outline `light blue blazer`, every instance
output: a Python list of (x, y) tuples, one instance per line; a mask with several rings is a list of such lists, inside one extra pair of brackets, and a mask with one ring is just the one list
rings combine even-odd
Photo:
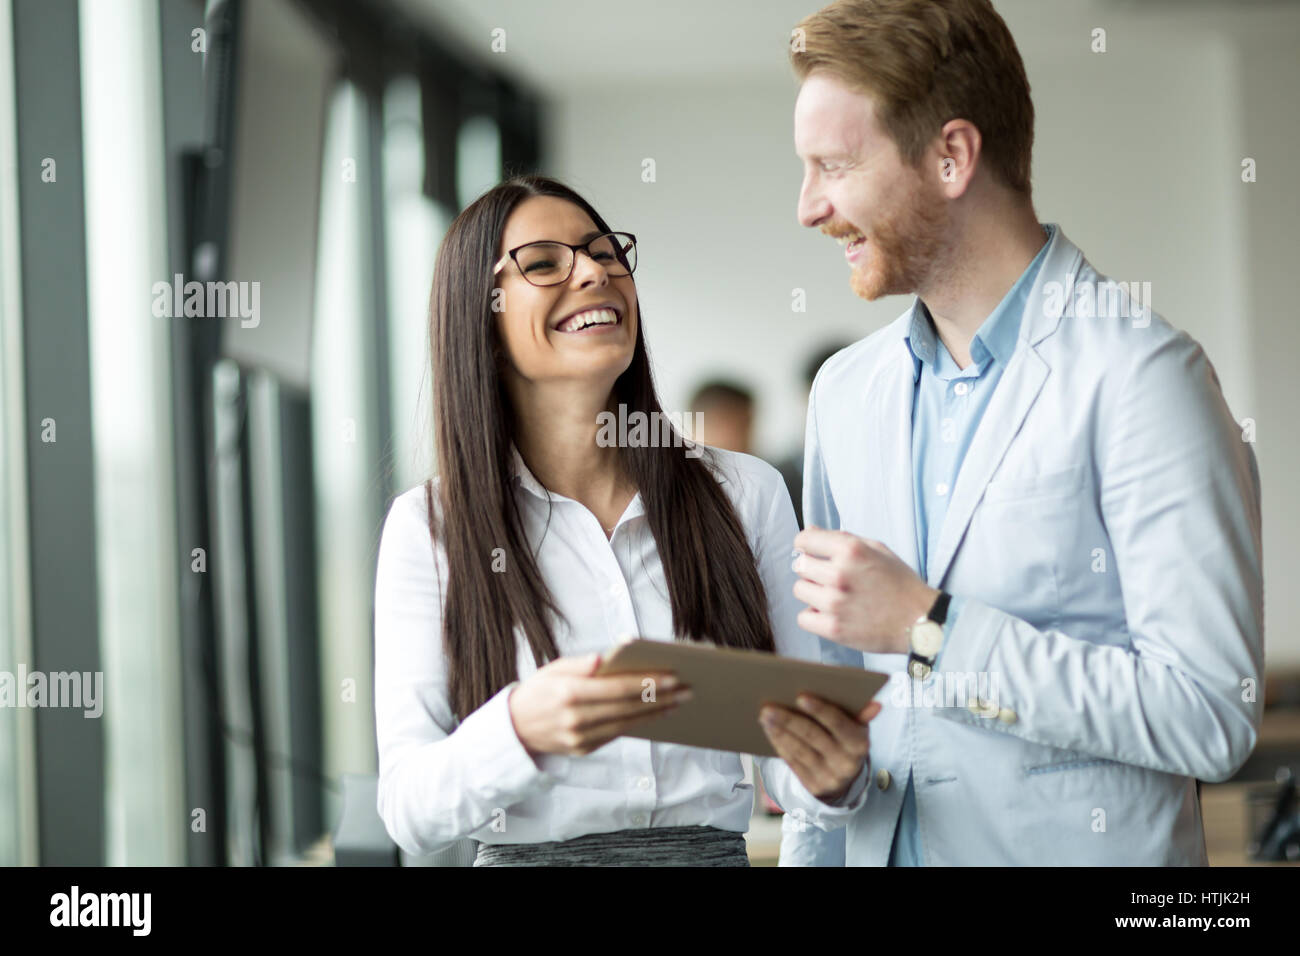
[[(1058, 227), (1023, 313), (1018, 343), (964, 459), (929, 569), (929, 584), (966, 598), (930, 679), (922, 685), (904, 678), (904, 655), (864, 654), (821, 640), (823, 660), (892, 674), (870, 733), (870, 797), (845, 828), (828, 833), (785, 819), (781, 865), (886, 865), (910, 767), (914, 776), (924, 862), (928, 865), (1205, 865), (1207, 857), (1195, 780), (1223, 781), (1242, 765), (1254, 747), (1260, 722), (1263, 664), (1260, 484), (1253, 450), (1225, 403), (1214, 368), (1196, 341), (1112, 290)], [(917, 569), (911, 436), (914, 366), (905, 342), (913, 309), (830, 359), (814, 381), (808, 416), (803, 509), (807, 522), (878, 540)]]

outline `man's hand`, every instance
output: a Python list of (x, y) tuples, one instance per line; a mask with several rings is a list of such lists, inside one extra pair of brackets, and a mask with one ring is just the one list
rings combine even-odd
[(764, 706), (759, 720), (773, 747), (811, 794), (824, 802), (834, 802), (842, 798), (861, 770), (869, 751), (868, 722), (880, 712), (882, 706), (873, 700), (856, 717), (821, 699), (801, 694), (797, 700), (802, 713), (775, 705)]
[(859, 538), (846, 532), (821, 529), (810, 526), (795, 536), (794, 548), (802, 553), (792, 565), (799, 578), (793, 589), (794, 596), (808, 605), (798, 616), (798, 624), (806, 631), (860, 651), (876, 653), (908, 653), (908, 627), (928, 612), (940, 592), (930, 586), (881, 542)]

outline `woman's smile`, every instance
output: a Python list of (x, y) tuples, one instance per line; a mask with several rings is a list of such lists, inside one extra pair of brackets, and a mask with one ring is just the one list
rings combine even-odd
[(622, 310), (612, 303), (603, 303), (599, 305), (585, 307), (578, 311), (571, 313), (556, 324), (555, 331), (571, 334), (599, 334), (616, 328), (622, 324)]

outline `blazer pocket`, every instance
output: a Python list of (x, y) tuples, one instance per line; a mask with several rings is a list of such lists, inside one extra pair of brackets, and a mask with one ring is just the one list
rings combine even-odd
[(1057, 747), (1045, 744), (1032, 744), (1026, 741), (1019, 761), (1023, 775), (1030, 776), (1091, 767), (1115, 764), (1117, 761), (1074, 748)]
[(1073, 758), (1068, 757), (1056, 762), (1032, 765), (1026, 765), (1023, 770), (1027, 776), (1033, 776), (1087, 768), (1117, 765), (1119, 761), (1087, 755), (1081, 755)]
[(1034, 498), (1059, 497), (1075, 494), (1083, 488), (1087, 472), (1087, 464), (1080, 464), (1070, 468), (1041, 474), (1025, 478), (1008, 478), (991, 481), (986, 485), (983, 497), (985, 503), (1008, 501), (1021, 501)]

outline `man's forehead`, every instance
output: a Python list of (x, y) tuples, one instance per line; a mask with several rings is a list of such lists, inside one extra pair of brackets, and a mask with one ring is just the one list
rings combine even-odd
[(795, 109), (795, 145), (797, 154), (808, 157), (859, 153), (875, 137), (874, 104), (869, 96), (852, 90), (832, 78), (814, 73), (801, 87)]

